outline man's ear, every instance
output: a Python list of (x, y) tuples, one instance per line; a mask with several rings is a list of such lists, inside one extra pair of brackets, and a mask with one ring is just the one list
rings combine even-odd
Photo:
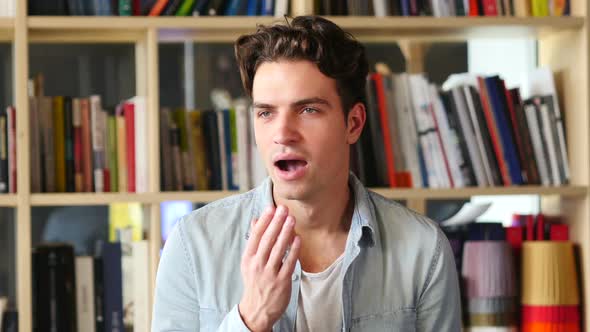
[(357, 142), (361, 134), (365, 124), (366, 118), (366, 113), (365, 104), (358, 102), (353, 106), (348, 114), (347, 119), (347, 143), (351, 145)]

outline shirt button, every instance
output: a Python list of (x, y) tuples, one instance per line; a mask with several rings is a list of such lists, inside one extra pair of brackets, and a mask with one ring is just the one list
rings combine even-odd
[(292, 281), (297, 281), (299, 277), (298, 276), (297, 274), (293, 274), (292, 277)]

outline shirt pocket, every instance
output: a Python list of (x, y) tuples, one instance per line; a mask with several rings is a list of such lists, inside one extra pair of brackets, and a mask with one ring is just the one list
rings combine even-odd
[(376, 332), (390, 332), (394, 331), (411, 332), (416, 331), (416, 313), (414, 309), (402, 309), (394, 312), (389, 312), (372, 315), (369, 315), (353, 319), (350, 331), (353, 332), (367, 331)]
[(228, 312), (225, 312), (213, 309), (203, 308), (199, 308), (199, 331), (207, 332), (210, 331), (216, 331), (221, 324), (225, 318)]

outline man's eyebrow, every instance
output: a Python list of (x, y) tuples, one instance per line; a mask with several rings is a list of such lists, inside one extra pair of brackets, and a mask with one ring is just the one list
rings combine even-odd
[[(312, 98), (308, 98), (302, 99), (294, 102), (289, 106), (294, 107), (296, 107), (304, 105), (313, 104), (320, 104), (325, 105), (331, 108), (331, 104), (326, 100), (322, 98), (318, 97), (310, 97)], [(252, 106), (257, 109), (272, 109), (277, 107), (273, 105), (265, 103), (255, 102), (254, 102)]]

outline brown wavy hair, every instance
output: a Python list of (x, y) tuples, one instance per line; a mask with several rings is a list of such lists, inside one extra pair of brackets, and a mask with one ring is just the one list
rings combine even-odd
[(235, 44), (235, 54), (240, 71), (243, 86), (248, 96), (252, 98), (252, 87), (257, 68), (263, 63), (284, 60), (305, 60), (316, 64), (320, 72), (336, 81), (337, 90), (340, 97), (345, 116), (356, 102), (365, 102), (365, 89), (368, 66), (364, 46), (360, 43), (350, 34), (331, 21), (318, 16), (299, 16), (294, 18), (289, 22), (270, 25), (259, 25), (255, 33), (244, 35), (238, 38)]

